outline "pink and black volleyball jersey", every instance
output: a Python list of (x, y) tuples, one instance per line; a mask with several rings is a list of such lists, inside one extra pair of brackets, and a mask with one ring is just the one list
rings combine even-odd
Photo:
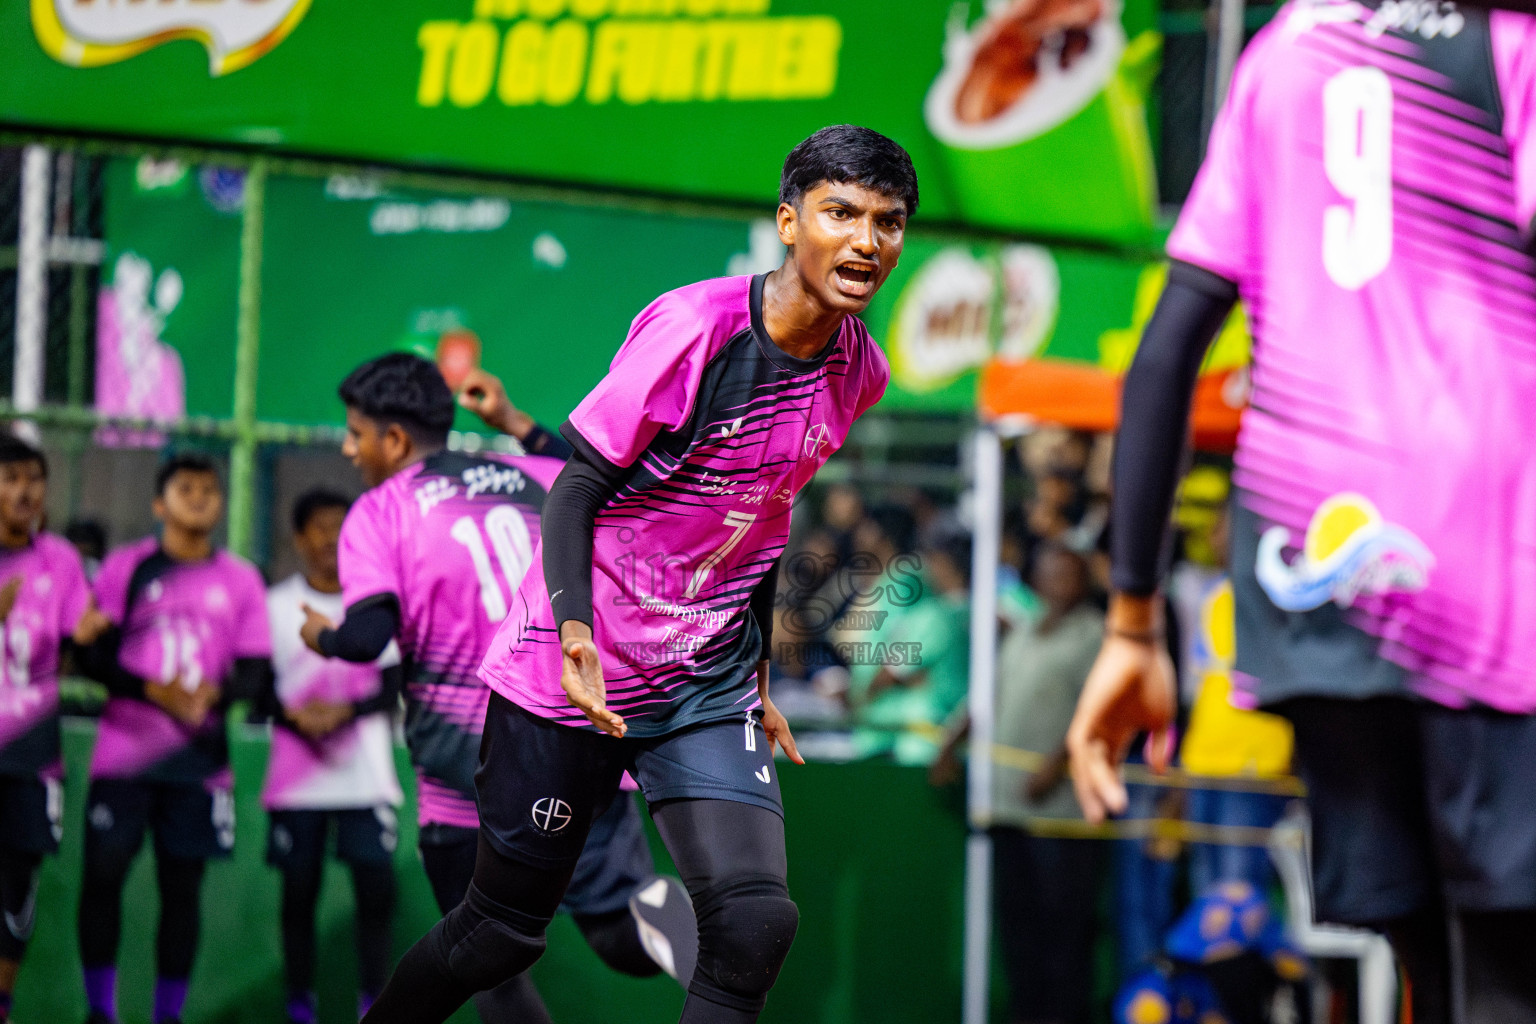
[(339, 544), (339, 564), (345, 606), (391, 597), (398, 602), (400, 619), (397, 637), (405, 670), (406, 734), (417, 776), (420, 823), (478, 828), (474, 777), (489, 692), (476, 673), (534, 558), (543, 498), (564, 463), (543, 456), (472, 455), (443, 451), (396, 474), (358, 499), (345, 518)]
[[(592, 626), (605, 676), (608, 706), (626, 718), (630, 736), (646, 737), (745, 714), (758, 704), (754, 669), (762, 655), (763, 637), (749, 606), (752, 594), (785, 549), (795, 497), (846, 438), (854, 421), (882, 397), (890, 372), (884, 355), (860, 321), (850, 316), (815, 358), (794, 358), (773, 343), (762, 324), (763, 276), (714, 279), (666, 293), (640, 313), (604, 378), (579, 405), (562, 432), (590, 462), (628, 468), (625, 480), (595, 520), (592, 563)], [(541, 558), (536, 556), (481, 671), (493, 688), (530, 712), (565, 725), (591, 727), (560, 687), (562, 654)]]

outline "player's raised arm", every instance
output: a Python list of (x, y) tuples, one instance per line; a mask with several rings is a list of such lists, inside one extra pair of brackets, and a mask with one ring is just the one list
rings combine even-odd
[(574, 450), (562, 437), (539, 424), (510, 400), (501, 378), (481, 368), (475, 368), (467, 374), (457, 396), (459, 405), (472, 412), (493, 429), (517, 438), (526, 452), (567, 460)]

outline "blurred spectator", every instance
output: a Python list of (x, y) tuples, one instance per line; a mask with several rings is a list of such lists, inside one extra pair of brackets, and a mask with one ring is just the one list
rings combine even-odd
[(831, 535), (836, 546), (837, 565), (845, 563), (855, 550), (854, 531), (865, 518), (865, 505), (859, 491), (851, 484), (835, 483), (828, 488), (823, 498), (821, 508), (821, 521), (823, 526)]
[[(850, 664), (850, 702), (856, 725), (855, 750), (862, 755), (889, 753), (902, 764), (929, 764), (937, 752), (944, 725), (965, 699), (969, 670), (969, 603), (970, 541), (964, 535), (953, 535), (922, 551), (922, 571), (916, 600), (904, 602), (897, 588), (905, 582), (893, 575), (885, 586), (892, 592), (885, 599), (891, 613), (883, 622), (871, 623), (876, 641), (844, 642)], [(839, 637), (853, 635), (845, 626), (856, 612), (852, 608), (839, 625)]]
[(1000, 541), (1000, 556), (998, 570), (998, 599), (999, 639), (1005, 638), (1010, 630), (1034, 620), (1042, 612), (1038, 597), (1023, 583), (1027, 567), (1028, 546), (1025, 536), (1025, 527), (1022, 515), (1016, 512), (1005, 515)]
[(780, 576), (780, 594), (775, 609), (770, 675), (773, 701), (788, 718), (795, 722), (836, 723), (846, 718), (845, 696), (848, 688), (848, 672), (827, 637), (834, 608), (830, 596), (817, 597), (838, 568), (837, 537), (824, 527), (808, 532), (785, 558)]
[[(1065, 736), (1083, 683), (1097, 653), (1103, 630), (1102, 614), (1089, 601), (1089, 574), (1084, 558), (1064, 546), (1049, 543), (1038, 552), (1032, 581), (1044, 607), (1038, 619), (1013, 630), (1003, 643), (998, 659), (995, 739), (1007, 756), (995, 758), (993, 784), (995, 895), (1004, 967), (1010, 988), (1009, 1017), (1010, 1024), (1083, 1024), (1089, 1019), (1097, 896), (1107, 856), (1103, 841), (1083, 838), (1087, 829), (1066, 775)], [(962, 729), (943, 751), (934, 775), (941, 782), (948, 773)], [(1020, 765), (1025, 757), (1039, 759), (1030, 771)]]
[(64, 531), (64, 536), (76, 549), (84, 564), (88, 580), (94, 581), (107, 549), (107, 536), (105, 528), (94, 519), (76, 519), (70, 521)]

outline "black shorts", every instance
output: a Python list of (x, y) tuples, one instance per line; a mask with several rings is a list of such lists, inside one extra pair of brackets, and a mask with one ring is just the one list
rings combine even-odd
[(0, 777), (0, 849), (28, 855), (40, 855), (56, 852), (62, 835), (63, 785), (57, 780), (32, 777)]
[(1297, 771), (1307, 787), (1313, 834), (1313, 871), (1317, 920), (1330, 923), (1372, 925), (1443, 906), (1476, 911), (1534, 909), (1536, 898), (1536, 716), (1509, 715), (1481, 709), (1456, 710), (1402, 698), (1380, 697), (1363, 700), (1299, 697), (1271, 707), (1295, 726)]
[(358, 866), (389, 866), (398, 843), (398, 819), (394, 808), (388, 805), (370, 808), (273, 810), (269, 812), (267, 863), (283, 871), (306, 875), (317, 873), (323, 864), (330, 835), (334, 832), (336, 857), (341, 861)]
[(615, 799), (624, 771), (632, 771), (650, 805), (674, 799), (715, 799), (753, 804), (783, 815), (778, 773), (756, 710), (731, 720), (703, 724), (659, 737), (618, 739), (593, 731), (555, 724), (530, 713), (492, 692), (487, 714), (476, 780), (480, 817), (487, 839), (504, 855), (539, 867), (560, 867), (579, 860), (590, 829)]
[[(638, 804), (628, 793), (621, 793), (593, 825), (558, 911), (580, 917), (602, 915), (627, 908), (630, 895), (655, 871)], [(462, 901), (474, 872), (479, 830), (440, 825), (424, 826), (420, 848), (423, 864), (439, 908), (445, 914)]]
[(96, 779), (90, 784), (86, 811), (87, 841), (99, 855), (130, 858), (138, 852), (146, 826), (152, 828), (156, 853), (180, 858), (202, 860), (226, 857), (232, 852), (235, 838), (235, 809), (232, 791), (225, 789), (208, 789), (202, 785), (118, 779)]

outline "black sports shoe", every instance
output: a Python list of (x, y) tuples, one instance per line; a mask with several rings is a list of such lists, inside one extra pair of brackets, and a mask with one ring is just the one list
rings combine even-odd
[(637, 923), (642, 944), (647, 953), (665, 972), (676, 980), (686, 989), (694, 973), (698, 955), (697, 924), (689, 895), (679, 879), (669, 876), (653, 876), (639, 885), (629, 899), (630, 910)]

